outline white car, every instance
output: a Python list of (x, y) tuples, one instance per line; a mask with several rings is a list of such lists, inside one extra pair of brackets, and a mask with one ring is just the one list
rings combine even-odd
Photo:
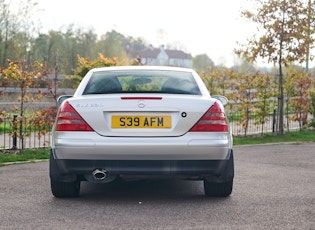
[(119, 178), (173, 178), (204, 181), (204, 191), (207, 196), (217, 196), (226, 197), (232, 193), (234, 173), (233, 144), (232, 136), (223, 106), (227, 103), (227, 98), (219, 96), (215, 97), (210, 95), (204, 83), (197, 73), (191, 69), (171, 67), (151, 66), (123, 66), (98, 68), (90, 70), (82, 80), (73, 96), (63, 96), (59, 98), (60, 105), (52, 132), (51, 145), (50, 168), (51, 192), (56, 197), (77, 197), (80, 193), (80, 181), (87, 181), (97, 183), (107, 183)]

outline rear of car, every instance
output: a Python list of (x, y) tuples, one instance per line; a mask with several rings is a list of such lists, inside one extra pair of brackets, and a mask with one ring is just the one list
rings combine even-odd
[(232, 137), (222, 102), (210, 96), (203, 82), (196, 72), (190, 69), (170, 67), (158, 67), (139, 66), (135, 67), (109, 67), (93, 69), (86, 74), (73, 96), (63, 101), (60, 106), (53, 129), (51, 143), (50, 169), (51, 189), (54, 196), (59, 197), (75, 197), (79, 195), (81, 181), (87, 181), (97, 183), (107, 183), (119, 178), (155, 177), (164, 178), (177, 178), (204, 181), (205, 194), (209, 196), (228, 196), (232, 192), (234, 172), (233, 149)]

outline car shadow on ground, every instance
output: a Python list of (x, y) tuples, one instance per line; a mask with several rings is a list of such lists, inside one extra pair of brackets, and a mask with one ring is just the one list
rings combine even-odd
[(86, 182), (81, 182), (81, 191), (79, 199), (88, 201), (89, 200), (93, 201), (97, 200), (101, 201), (102, 200), (109, 202), (118, 201), (127, 201), (138, 202), (160, 200), (158, 201), (185, 200), (199, 200), (212, 199), (216, 200), (221, 198), (211, 198), (204, 196), (203, 183), (202, 181), (172, 180), (142, 180), (130, 181), (118, 180), (110, 183), (101, 184), (97, 184)]

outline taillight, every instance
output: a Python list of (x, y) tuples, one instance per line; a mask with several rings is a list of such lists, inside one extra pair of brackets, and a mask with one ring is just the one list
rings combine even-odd
[(84, 120), (77, 112), (69, 103), (70, 102), (65, 102), (60, 109), (57, 116), (56, 126), (56, 130), (59, 131), (93, 131), (93, 130)]
[(228, 130), (228, 122), (222, 106), (219, 102), (215, 102), (213, 105), (202, 117), (193, 127), (190, 131), (191, 132), (227, 132)]

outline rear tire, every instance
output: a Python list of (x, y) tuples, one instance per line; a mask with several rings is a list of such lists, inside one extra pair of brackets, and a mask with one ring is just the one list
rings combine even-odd
[(225, 183), (223, 183), (207, 182), (205, 179), (204, 181), (204, 191), (206, 196), (219, 197), (227, 197), (232, 193), (233, 185), (233, 180)]
[(221, 197), (227, 197), (231, 194), (233, 189), (234, 169), (234, 163), (233, 150), (231, 150), (230, 158), (229, 159), (225, 167), (225, 169), (222, 175), (214, 180), (205, 179), (204, 182), (204, 191), (206, 196)]
[(69, 198), (78, 197), (80, 192), (80, 181), (70, 182), (63, 182), (55, 181), (51, 180), (51, 190), (53, 195), (58, 198)]

